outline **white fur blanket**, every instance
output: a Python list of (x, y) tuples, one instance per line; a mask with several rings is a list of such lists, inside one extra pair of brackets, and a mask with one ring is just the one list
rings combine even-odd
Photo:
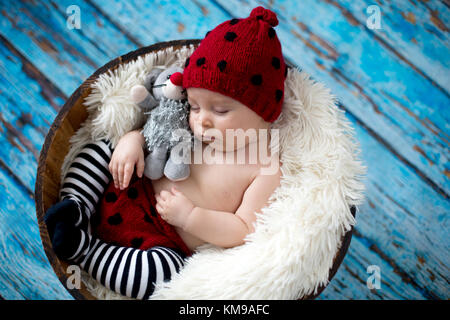
[[(151, 299), (297, 299), (315, 292), (319, 285), (328, 283), (328, 276), (335, 255), (340, 247), (342, 237), (356, 222), (349, 210), (351, 205), (359, 206), (363, 200), (365, 168), (359, 160), (359, 145), (354, 137), (354, 132), (343, 111), (337, 107), (335, 97), (321, 84), (313, 81), (307, 74), (291, 68), (285, 82), (285, 96), (282, 114), (272, 127), (279, 129), (282, 181), (271, 197), (270, 204), (258, 213), (255, 232), (247, 236), (246, 243), (239, 247), (224, 249), (208, 245), (202, 246), (187, 261), (185, 267), (168, 282), (158, 285)], [(193, 51), (194, 47), (184, 47), (174, 52), (171, 48), (143, 56), (110, 72), (100, 75), (85, 102), (90, 116), (71, 139), (71, 149), (64, 162), (62, 172), (63, 177), (74, 156), (86, 142), (103, 138), (110, 139), (114, 146), (123, 134), (142, 125), (144, 117), (139, 108), (131, 102), (129, 93), (132, 86), (143, 82), (144, 76), (152, 67), (169, 65), (175, 62), (182, 66), (185, 60)], [(116, 299), (125, 298), (103, 287), (85, 273), (83, 280), (93, 295), (101, 299)]]

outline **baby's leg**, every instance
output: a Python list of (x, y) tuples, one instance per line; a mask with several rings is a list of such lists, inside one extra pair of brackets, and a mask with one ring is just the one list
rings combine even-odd
[(61, 191), (61, 201), (53, 206), (46, 212), (45, 219), (55, 252), (59, 258), (79, 264), (85, 270), (102, 284), (114, 291), (130, 297), (141, 299), (148, 299), (153, 292), (155, 283), (169, 280), (174, 273), (179, 271), (183, 263), (185, 256), (182, 252), (162, 247), (154, 247), (147, 251), (108, 244), (92, 236), (90, 230), (90, 220), (101, 197), (112, 178), (108, 169), (112, 151), (107, 141), (100, 141), (86, 145), (73, 161), (64, 179)]
[(180, 250), (175, 251), (174, 249), (157, 246), (146, 251), (133, 248), (121, 247), (111, 244), (106, 243), (93, 237), (82, 230), (78, 229), (79, 235), (82, 239), (81, 243), (74, 255), (68, 260), (73, 260), (101, 284), (114, 291), (128, 297), (146, 300), (150, 297), (154, 290), (155, 283), (170, 280), (173, 274), (179, 271), (183, 265), (185, 256)]
[(74, 159), (63, 181), (61, 192), (61, 201), (49, 208), (44, 217), (55, 252), (62, 258), (67, 257), (67, 251), (71, 252), (75, 245), (74, 240), (64, 241), (70, 239), (66, 234), (71, 232), (71, 226), (77, 226), (84, 230), (90, 231), (90, 219), (95, 212), (95, 208), (99, 201), (106, 187), (112, 178), (108, 168), (112, 153), (112, 149), (109, 142), (104, 140), (87, 144)]

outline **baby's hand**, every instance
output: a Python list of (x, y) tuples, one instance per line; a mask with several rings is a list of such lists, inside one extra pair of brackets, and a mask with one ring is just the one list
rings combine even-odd
[(138, 131), (131, 131), (123, 136), (119, 141), (114, 151), (109, 164), (109, 169), (113, 177), (115, 188), (119, 188), (122, 190), (128, 186), (134, 170), (135, 164), (138, 177), (142, 177), (145, 165), (143, 148), (144, 138)]
[(171, 192), (164, 190), (160, 192), (160, 194), (155, 196), (157, 201), (156, 208), (163, 220), (174, 226), (184, 228), (188, 217), (195, 206), (194, 205), (191, 200), (186, 197), (181, 191), (179, 191), (174, 187), (172, 187)]

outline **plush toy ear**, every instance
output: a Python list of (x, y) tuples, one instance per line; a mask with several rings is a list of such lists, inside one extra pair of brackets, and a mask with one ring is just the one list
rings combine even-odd
[(155, 82), (158, 77), (162, 72), (162, 70), (158, 68), (153, 68), (146, 76), (143, 84), (145, 88), (149, 91), (151, 91), (152, 86)]

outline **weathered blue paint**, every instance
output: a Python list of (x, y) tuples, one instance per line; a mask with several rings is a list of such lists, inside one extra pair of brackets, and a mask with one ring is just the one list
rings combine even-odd
[[(84, 9), (81, 13), (82, 19), (82, 29), (68, 29), (66, 23), (67, 16), (63, 5), (54, 3), (57, 9), (47, 1), (37, 1), (32, 3), (16, 1), (2, 1), (0, 5), (2, 34), (29, 60), (33, 62), (42, 72), (68, 96), (91, 74), (99, 67), (115, 57), (135, 49), (136, 45), (116, 28), (91, 6), (74, 0), (70, 4), (77, 4)], [(101, 37), (104, 29), (109, 37)]]
[[(372, 1), (356, 1), (342, 0), (337, 2), (336, 6), (346, 9), (362, 24), (366, 23), (371, 14), (367, 13), (367, 7), (371, 5), (378, 5), (380, 11), (381, 17), (380, 21), (381, 29), (374, 29), (368, 32), (383, 39), (400, 54), (405, 57), (417, 68), (424, 72), (429, 77), (448, 92), (450, 91), (450, 84), (448, 80), (448, 71), (450, 67), (450, 62), (447, 56), (449, 44), (449, 40), (448, 27), (450, 23), (449, 19), (448, 8), (440, 1), (410, 1), (406, 0), (396, 1), (380, 1), (377, 4)], [(443, 31), (447, 28), (447, 32)]]
[[(436, 1), (376, 1), (382, 12), (382, 30), (371, 30), (366, 27), (368, 1), (213, 1), (209, 0), (183, 1), (64, 1), (28, 1), (0, 2), (0, 140), (0, 239), (3, 247), (0, 254), (0, 296), (7, 299), (66, 299), (70, 297), (58, 281), (47, 262), (40, 243), (32, 196), (37, 156), (48, 128), (61, 104), (86, 77), (110, 59), (144, 45), (175, 39), (203, 37), (208, 30), (227, 19), (247, 16), (253, 7), (261, 4), (274, 9), (281, 23), (276, 29), (282, 43), (285, 56), (331, 89), (346, 110), (362, 149), (362, 159), (368, 167), (367, 200), (359, 209), (358, 222), (352, 244), (341, 268), (319, 299), (413, 299), (448, 298), (449, 261), (448, 214), (450, 207), (448, 197), (450, 187), (449, 140), (449, 35), (450, 9)], [(79, 31), (66, 28), (66, 8), (72, 4), (80, 6), (82, 27)], [(381, 290), (369, 290), (366, 284), (369, 265), (378, 265), (381, 270)]]
[(15, 175), (20, 181), (24, 185), (32, 191), (35, 181), (38, 156), (48, 129), (56, 116), (57, 110), (64, 100), (63, 96), (44, 94), (38, 79), (33, 79), (26, 73), (30, 65), (23, 61), (17, 53), (12, 52), (5, 46), (6, 42), (2, 42), (4, 46), (0, 46), (0, 71), (3, 76), (0, 79), (0, 87), (2, 91), (0, 98), (1, 113), (0, 118), (2, 133), (0, 140), (2, 146), (11, 146), (7, 148), (0, 148), (0, 159)]
[(0, 241), (2, 248), (0, 252), (0, 295), (5, 299), (71, 299), (70, 295), (64, 288), (52, 270), (42, 248), (37, 221), (35, 213), (34, 201), (24, 188), (16, 183), (1, 166), (0, 168), (0, 222)]
[[(411, 169), (389, 152), (385, 152), (383, 145), (356, 123), (352, 116), (347, 115), (356, 129), (356, 135), (361, 145), (363, 162), (369, 164), (367, 178), (367, 201), (359, 210), (356, 233), (349, 251), (349, 256), (357, 256), (353, 261), (344, 260), (344, 264), (364, 281), (357, 287), (350, 287), (347, 297), (370, 298), (372, 295), (365, 285), (368, 276), (366, 272), (368, 265), (379, 265), (383, 274), (382, 280), (400, 292), (390, 292), (386, 286), (379, 293), (384, 299), (395, 298), (417, 299), (422, 295), (422, 299), (448, 295), (447, 280), (450, 260), (448, 255), (449, 245), (447, 238), (449, 201), (438, 194)], [(361, 243), (355, 252), (355, 243)], [(411, 278), (416, 284), (410, 284)], [(329, 286), (333, 287), (334, 282)]]

